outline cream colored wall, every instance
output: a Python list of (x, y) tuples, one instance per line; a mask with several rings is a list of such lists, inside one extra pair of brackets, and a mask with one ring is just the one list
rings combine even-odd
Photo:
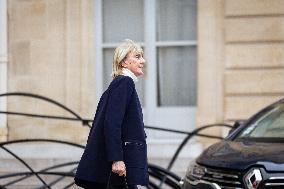
[(264, 1), (258, 0), (240, 0), (242, 1), (227, 0), (225, 3), (225, 71), (224, 111), (225, 109), (224, 120), (244, 119), (253, 114), (254, 112), (284, 96), (284, 6), (284, 1), (278, 0), (268, 0)]
[[(220, 122), (230, 122), (239, 119), (246, 119), (254, 113), (265, 106), (283, 97), (284, 93), (284, 18), (284, 1), (278, 0), (207, 0), (200, 0), (198, 8), (199, 19), (198, 24), (198, 48), (199, 81), (198, 86), (198, 110), (197, 121), (198, 127), (205, 124)], [(212, 134), (221, 135), (224, 129), (213, 129), (206, 132)], [(202, 140), (206, 144), (210, 142)]]
[[(223, 77), (224, 67), (224, 29), (223, 31), (224, 20), (223, 9), (224, 1), (220, 0), (200, 0), (198, 3), (198, 81), (197, 114), (197, 127), (200, 127), (204, 125), (223, 122), (223, 113), (224, 115), (223, 105), (224, 75)], [(222, 130), (218, 128), (206, 129), (203, 133), (207, 134), (222, 135)], [(213, 141), (206, 139), (200, 139), (204, 143), (212, 143)]]
[[(282, 97), (284, 93), (284, 16), (284, 1), (280, 0), (198, 0), (198, 98), (197, 127), (207, 124), (222, 122), (228, 122), (238, 119), (244, 119), (264, 106)], [(95, 110), (95, 88), (93, 38), (94, 21), (92, 0), (85, 1), (39, 0), (22, 1), (18, 0), (9, 0), (8, 4), (9, 20), (9, 42), (8, 91), (15, 91), (30, 92), (47, 96), (66, 105), (83, 116), (91, 118)], [(82, 129), (79, 123), (33, 119), (22, 117), (8, 116), (9, 134), (9, 139), (26, 138), (59, 138), (83, 143), (86, 137), (87, 129)], [(55, 115), (70, 115), (49, 105), (32, 100), (21, 100), (24, 98), (9, 98), (8, 105), (8, 110)], [(222, 135), (224, 129), (210, 129), (206, 133)], [(211, 143), (206, 138), (204, 144)]]
[[(1, 2), (0, 0), (0, 94), (7, 93), (7, 65), (8, 61), (7, 48), (7, 2), (6, 0), (2, 0)], [(6, 141), (7, 139), (7, 116), (4, 114), (0, 114), (0, 141)], [(7, 111), (7, 98), (1, 96), (0, 101), (0, 111)]]
[[(8, 79), (8, 91), (13, 92), (17, 91), (33, 93), (43, 95), (53, 99), (65, 105), (81, 115), (83, 117), (92, 118), (95, 107), (95, 88), (93, 38), (93, 6), (91, 0), (86, 1), (38, 0), (31, 0), (27, 1), (17, 0), (8, 0), (9, 26), (9, 52)], [(83, 127), (79, 122), (76, 123), (68, 121), (33, 119), (24, 117), (8, 116), (9, 139), (30, 138), (53, 138), (78, 142), (84, 142), (88, 129)], [(73, 117), (72, 115), (52, 105), (36, 100), (20, 97), (9, 97), (8, 102), (8, 110), (11, 111)]]

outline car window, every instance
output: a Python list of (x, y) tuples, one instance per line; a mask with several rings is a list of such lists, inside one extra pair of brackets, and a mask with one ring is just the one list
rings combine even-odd
[(249, 138), (253, 139), (258, 138), (272, 138), (277, 139), (284, 138), (284, 103), (279, 103), (272, 108), (257, 117), (251, 122), (247, 125), (247, 127), (240, 132), (236, 139), (244, 138), (249, 139)]

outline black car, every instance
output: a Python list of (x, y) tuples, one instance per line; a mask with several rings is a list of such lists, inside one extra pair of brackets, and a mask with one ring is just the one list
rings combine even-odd
[(275, 188), (280, 189), (284, 189), (284, 99), (283, 99), (265, 108), (253, 116), (234, 130), (222, 141), (211, 146), (204, 151), (188, 169), (185, 177), (183, 180), (182, 189), (270, 189)]

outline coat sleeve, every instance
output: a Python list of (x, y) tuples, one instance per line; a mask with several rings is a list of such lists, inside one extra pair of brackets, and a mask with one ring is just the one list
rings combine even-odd
[(118, 83), (115, 87), (111, 88), (107, 104), (104, 123), (104, 129), (105, 141), (107, 157), (108, 161), (116, 161), (123, 160), (122, 139), (121, 135), (122, 125), (126, 110), (132, 93), (134, 88), (134, 84), (131, 78), (127, 77), (123, 77)]

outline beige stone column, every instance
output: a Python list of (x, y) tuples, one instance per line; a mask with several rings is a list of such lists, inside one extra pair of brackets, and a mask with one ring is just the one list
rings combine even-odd
[(78, 110), (83, 115), (87, 116), (88, 118), (92, 118), (95, 111), (96, 102), (95, 89), (95, 80), (94, 49), (94, 14), (92, 10), (94, 6), (92, 1), (66, 1), (66, 20), (65, 45), (66, 49), (65, 80), (66, 91), (65, 94), (65, 104), (73, 109)]
[[(7, 64), (8, 60), (7, 47), (7, 4), (6, 0), (2, 0), (1, 2), (0, 0), (0, 94), (6, 93), (7, 91)], [(0, 141), (5, 141), (7, 138), (7, 116), (4, 114), (0, 114)], [(0, 111), (7, 111), (7, 102), (6, 98), (1, 97), (0, 100)]]
[[(223, 121), (223, 75), (224, 63), (223, 56), (224, 40), (223, 23), (224, 19), (223, 12), (224, 0), (202, 0), (198, 2), (198, 93), (197, 126), (198, 127), (208, 124), (218, 123)], [(217, 135), (222, 135), (222, 129), (218, 128), (214, 128), (205, 131), (205, 133)], [(207, 138), (205, 143), (211, 142)]]

